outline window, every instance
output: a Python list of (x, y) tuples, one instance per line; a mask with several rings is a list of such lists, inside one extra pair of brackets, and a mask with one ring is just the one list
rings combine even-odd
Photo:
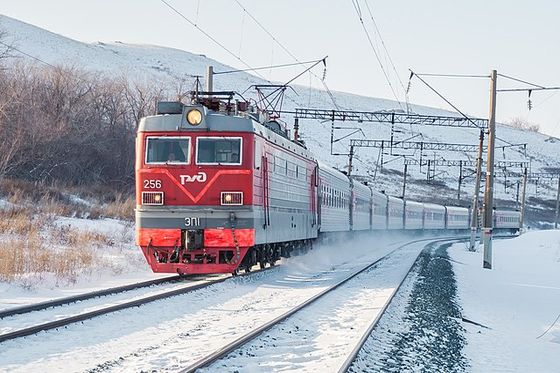
[(241, 149), (241, 138), (211, 137), (213, 138), (203, 137), (197, 137), (197, 152), (196, 164), (226, 164), (241, 165)]
[(146, 164), (189, 164), (189, 155), (190, 137), (147, 137), (146, 142), (146, 156), (145, 160)]

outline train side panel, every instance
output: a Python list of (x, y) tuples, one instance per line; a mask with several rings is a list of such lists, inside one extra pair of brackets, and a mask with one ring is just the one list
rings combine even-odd
[(388, 229), (393, 230), (400, 230), (404, 229), (404, 200), (394, 197), (388, 196), (388, 208), (387, 225)]
[(494, 228), (499, 229), (507, 229), (516, 230), (520, 228), (520, 219), (521, 215), (519, 211), (494, 210)]
[(350, 231), (350, 207), (349, 205), (351, 193), (350, 180), (342, 173), (323, 163), (318, 162), (319, 181), (318, 185), (319, 201), (319, 212), (320, 232), (333, 232)]
[(371, 211), (371, 189), (365, 185), (354, 180), (353, 187), (353, 209), (352, 230), (358, 231), (369, 230), (371, 229), (371, 223), (370, 219)]
[(406, 230), (417, 230), (423, 228), (423, 204), (418, 202), (412, 201), (407, 200), (405, 204), (404, 225)]
[(388, 198), (385, 194), (372, 190), (372, 230), (382, 230), (387, 229)]
[(463, 229), (469, 229), (470, 225), (470, 216), (469, 209), (467, 208), (450, 206), (446, 206), (446, 228), (450, 230)]
[(316, 192), (314, 176), (315, 162), (300, 156), (286, 149), (289, 145), (289, 141), (267, 130), (266, 135), (275, 141), (266, 141), (260, 136), (255, 136), (254, 183), (255, 214), (256, 226), (256, 244), (272, 243), (317, 238), (316, 205)]
[(445, 214), (446, 210), (444, 206), (435, 204), (424, 203), (424, 229), (446, 229), (445, 222), (446, 216)]

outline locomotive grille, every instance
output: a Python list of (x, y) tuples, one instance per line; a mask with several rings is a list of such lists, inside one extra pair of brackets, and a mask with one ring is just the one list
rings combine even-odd
[(142, 204), (145, 205), (163, 205), (164, 197), (163, 199), (164, 195), (163, 192), (142, 192)]
[(243, 193), (241, 192), (221, 192), (221, 205), (242, 205), (243, 203)]

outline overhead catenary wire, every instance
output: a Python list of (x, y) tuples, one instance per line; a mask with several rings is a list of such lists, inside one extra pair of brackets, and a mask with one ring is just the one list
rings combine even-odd
[[(283, 44), (279, 40), (260, 22), (259, 22), (253, 14), (247, 10), (245, 6), (238, 0), (235, 0), (236, 3), (265, 33), (291, 57), (297, 62), (300, 63), (302, 62)], [(322, 84), (324, 88), (337, 110), (341, 110), (334, 96), (325, 81), (324, 76), (322, 79), (310, 70), (310, 74), (316, 77)]]
[(54, 68), (56, 68), (58, 67), (41, 59), (26, 52), (25, 52), (18, 48), (12, 45), (10, 45), (2, 41), (0, 41), (0, 45), (1, 44), (10, 49), (12, 49), (26, 56), (44, 64)]
[[(224, 45), (203, 29), (196, 23), (191, 20), (165, 0), (160, 0), (161, 2), (182, 18), (198, 30), (213, 42), (224, 50), (248, 68), (252, 68), (251, 66)], [(268, 81), (268, 80), (258, 73), (255, 73), (262, 78)]]
[[(394, 63), (389, 53), (385, 43), (378, 26), (373, 16), (373, 12), (371, 10), (368, 0), (364, 0), (369, 14), (376, 31), (381, 41), (381, 43), (383, 47), (395, 74), (404, 92), (405, 91), (406, 93), (406, 89), (397, 71)], [(407, 104), (408, 106), (408, 98), (405, 92), (406, 105)]]
[(389, 86), (392, 93), (400, 107), (404, 110), (401, 102), (397, 95), (383, 64), (381, 60), (378, 52), (374, 45), (368, 30), (364, 23), (360, 6), (358, 0), (351, 0), (361, 25), (365, 33), (369, 43), (373, 51), (377, 61)]

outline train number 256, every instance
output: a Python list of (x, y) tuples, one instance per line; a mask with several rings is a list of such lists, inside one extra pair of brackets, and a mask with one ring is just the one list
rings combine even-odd
[(147, 189), (157, 189), (161, 188), (161, 180), (156, 179), (154, 180), (144, 180), (144, 188)]

